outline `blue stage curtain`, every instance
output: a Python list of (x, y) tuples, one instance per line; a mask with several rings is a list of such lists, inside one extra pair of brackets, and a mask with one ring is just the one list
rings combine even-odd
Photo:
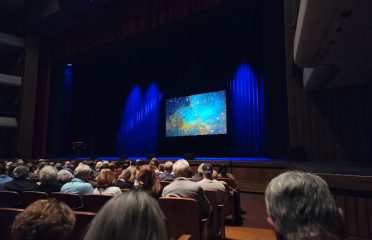
[(118, 143), (117, 150), (118, 154), (145, 155), (143, 154), (156, 152), (159, 132), (160, 103), (162, 98), (162, 94), (156, 84), (151, 84), (148, 88), (143, 96), (139, 86), (135, 86), (132, 90), (127, 99), (123, 110), (119, 128), (118, 129)]
[(264, 82), (262, 78), (258, 76), (248, 64), (243, 64), (239, 66), (235, 75), (231, 81), (229, 81), (230, 103), (230, 117), (231, 121), (228, 132), (232, 138), (233, 148), (235, 148), (235, 153), (241, 156), (260, 156), (264, 154), (266, 149), (266, 128), (264, 94)]

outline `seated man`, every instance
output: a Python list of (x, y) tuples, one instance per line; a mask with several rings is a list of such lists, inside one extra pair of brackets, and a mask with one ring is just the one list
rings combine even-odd
[(288, 240), (297, 239), (343, 239), (344, 229), (342, 211), (336, 207), (333, 197), (329, 190), (326, 182), (318, 176), (310, 173), (291, 171), (282, 174), (272, 180), (267, 187), (265, 193), (265, 198), (268, 216), (268, 222), (274, 229), (279, 239), (284, 239)]
[(74, 178), (69, 182), (63, 185), (61, 189), (61, 192), (78, 194), (81, 195), (88, 194), (92, 194), (94, 190), (92, 186), (88, 181), (90, 180), (91, 176), (91, 169), (88, 165), (82, 164), (81, 164), (75, 169), (74, 174), (75, 178)]
[(4, 184), (5, 189), (9, 191), (15, 191), (19, 192), (26, 191), (35, 191), (38, 189), (38, 185), (29, 181), (26, 179), (29, 173), (29, 171), (27, 167), (23, 166), (19, 166), (14, 169), (12, 176), (13, 174), (13, 180), (8, 182)]
[(202, 218), (209, 216), (211, 209), (210, 204), (202, 188), (196, 183), (191, 181), (187, 178), (189, 174), (190, 169), (189, 164), (186, 160), (182, 159), (175, 162), (173, 166), (173, 170), (176, 177), (176, 179), (171, 183), (163, 189), (162, 197), (187, 197), (196, 199), (198, 201), (200, 213)]
[(205, 163), (202, 168), (203, 174), (203, 178), (202, 180), (197, 182), (204, 190), (208, 190), (219, 191), (217, 190), (225, 191), (225, 187), (223, 183), (215, 179), (213, 179), (213, 166), (209, 163)]
[(173, 181), (175, 179), (175, 175), (172, 173), (173, 169), (173, 163), (171, 161), (167, 161), (164, 165), (164, 173), (160, 174), (158, 177), (159, 181)]

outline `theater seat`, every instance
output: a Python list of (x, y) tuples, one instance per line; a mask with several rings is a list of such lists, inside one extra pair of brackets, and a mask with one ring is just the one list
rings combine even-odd
[(91, 222), (95, 216), (97, 214), (94, 212), (90, 212), (74, 211), (75, 216), (76, 218), (76, 222), (73, 230), (69, 237), (65, 239), (72, 240), (81, 240), (85, 237), (84, 236), (88, 229), (88, 227)]
[(80, 209), (82, 206), (82, 199), (80, 195), (76, 194), (68, 193), (56, 192), (52, 192), (50, 195), (50, 197), (66, 203), (71, 209), (76, 210)]
[(83, 195), (83, 205), (85, 210), (87, 211), (94, 212), (98, 212), (106, 203), (107, 202), (113, 197), (111, 196), (105, 195), (87, 194), (88, 195)]
[(211, 230), (211, 235), (216, 238), (219, 237), (223, 239), (225, 238), (225, 224), (224, 203), (225, 192), (221, 191), (207, 190), (205, 189), (204, 191), (212, 207), (212, 217), (210, 222)]
[(0, 191), (0, 207), (20, 207), (21, 199), (20, 195), (18, 192), (12, 191)]
[(34, 202), (40, 199), (46, 199), (48, 198), (48, 194), (46, 192), (30, 191), (25, 191), (20, 193), (21, 197), (21, 199), (22, 203), (25, 208)]
[(209, 239), (208, 219), (201, 219), (200, 216), (198, 204), (195, 199), (185, 198), (180, 198), (161, 197), (159, 200), (160, 205), (167, 219), (168, 238), (176, 239), (183, 235), (191, 235), (190, 239), (194, 240), (198, 240), (202, 239), (204, 240)]
[(22, 210), (24, 209), (8, 208), (0, 208), (0, 239), (3, 240), (13, 239), (11, 237), (11, 226), (16, 215), (24, 211)]

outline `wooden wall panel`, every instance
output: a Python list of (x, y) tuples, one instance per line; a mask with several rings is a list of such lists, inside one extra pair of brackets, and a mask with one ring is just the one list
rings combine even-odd
[(307, 160), (312, 161), (349, 161), (353, 162), (368, 161), (372, 161), (372, 123), (371, 86), (352, 87), (311, 91), (305, 90), (302, 83), (302, 70), (297, 68), (294, 63), (293, 56), (293, 43), (298, 11), (299, 1), (295, 0), (285, 0), (284, 6), (285, 26), (285, 32), (287, 92), (288, 106), (290, 147), (302, 146), (305, 151)]

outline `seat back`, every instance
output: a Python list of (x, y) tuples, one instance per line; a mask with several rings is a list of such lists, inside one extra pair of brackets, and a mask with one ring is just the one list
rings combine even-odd
[(168, 237), (176, 239), (184, 234), (191, 235), (191, 239), (196, 240), (201, 238), (201, 222), (197, 200), (193, 199), (186, 198), (160, 197), (159, 200), (160, 205), (167, 219)]
[(87, 195), (83, 195), (83, 205), (86, 211), (94, 212), (98, 212), (112, 197), (113, 196), (106, 195), (88, 194)]
[(21, 197), (21, 202), (22, 200), (23, 205), (25, 208), (34, 202), (40, 199), (46, 199), (48, 198), (48, 194), (46, 192), (30, 191), (24, 191), (20, 193)]
[(237, 189), (237, 184), (236, 180), (234, 180), (230, 178), (220, 178), (217, 180), (222, 181), (223, 181), (227, 183), (228, 185), (229, 186), (234, 189)]
[(20, 195), (18, 192), (12, 191), (0, 191), (0, 207), (5, 207), (3, 208), (10, 207), (19, 207), (21, 200)]
[(74, 211), (75, 216), (76, 218), (76, 222), (73, 230), (69, 237), (65, 239), (72, 240), (82, 240), (88, 229), (89, 225), (95, 216), (97, 214), (93, 212), (86, 212), (78, 211)]
[(8, 239), (12, 239), (11, 236), (11, 226), (16, 215), (24, 211), (22, 210), (24, 209), (6, 208), (0, 208), (0, 239), (4, 239), (4, 240)]
[(212, 208), (212, 212), (210, 225), (211, 227), (211, 235), (214, 236), (218, 236), (219, 232), (219, 217), (218, 208), (217, 191), (209, 190), (204, 190), (206, 196), (210, 203)]
[(50, 195), (50, 197), (66, 203), (71, 209), (77, 209), (81, 208), (82, 204), (82, 199), (80, 195), (76, 194), (68, 193), (56, 192), (52, 192)]

